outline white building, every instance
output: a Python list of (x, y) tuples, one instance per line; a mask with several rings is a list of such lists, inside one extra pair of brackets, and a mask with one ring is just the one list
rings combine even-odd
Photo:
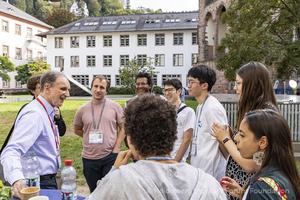
[(197, 62), (198, 49), (197, 42), (197, 37), (198, 11), (193, 12), (170, 13), (152, 14), (130, 15), (84, 18), (44, 34), (47, 35), (47, 62), (52, 66), (54, 70), (61, 70), (67, 75), (71, 76), (76, 80), (82, 84), (89, 87), (94, 75), (103, 74), (111, 81), (111, 86), (117, 86), (121, 84), (119, 77), (119, 68), (125, 65), (131, 59), (137, 57), (141, 63), (150, 58), (154, 61), (157, 74), (154, 78), (154, 84), (161, 85), (163, 80), (167, 78), (178, 78), (182, 81), (184, 86), (186, 86), (186, 76), (193, 63)]
[[(17, 66), (24, 64), (37, 59), (41, 59), (45, 58), (46, 54), (46, 39), (34, 35), (44, 32), (49, 31), (52, 27), (22, 11), (10, 4), (4, 1), (0, 1), (0, 22), (1, 26), (0, 35), (0, 55), (9, 57), (10, 60)], [(22, 88), (22, 85), (14, 79), (16, 72), (11, 72), (13, 73), (9, 73), (10, 77), (10, 81), (3, 81), (0, 77), (0, 89), (15, 89)]]

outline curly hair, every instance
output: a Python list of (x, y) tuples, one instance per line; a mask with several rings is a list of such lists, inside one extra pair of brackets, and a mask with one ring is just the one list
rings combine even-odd
[(177, 138), (177, 129), (176, 114), (175, 107), (160, 97), (152, 94), (145, 94), (137, 97), (126, 107), (125, 112), (125, 133), (131, 137), (131, 141), (133, 145), (139, 153), (140, 155), (145, 157), (150, 156), (167, 155), (172, 151), (174, 143)]
[(35, 76), (31, 76), (27, 81), (27, 89), (28, 89), (30, 94), (33, 95), (35, 95), (30, 91), (34, 91), (36, 88), (37, 84), (38, 84), (40, 83), (41, 75), (37, 75)]

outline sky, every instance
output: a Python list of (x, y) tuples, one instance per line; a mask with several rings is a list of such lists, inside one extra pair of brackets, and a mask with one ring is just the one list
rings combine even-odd
[(142, 6), (143, 7), (154, 9), (154, 10), (161, 9), (165, 12), (176, 11), (194, 11), (199, 9), (198, 6), (199, 8), (198, 4), (199, 0), (130, 0), (131, 8), (137, 8)]

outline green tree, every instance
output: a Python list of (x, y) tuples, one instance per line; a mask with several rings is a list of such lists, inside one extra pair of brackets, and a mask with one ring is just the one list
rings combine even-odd
[(217, 67), (225, 71), (226, 78), (233, 79), (234, 77), (235, 71), (243, 64), (253, 60), (262, 62), (270, 66), (276, 66), (279, 76), (286, 77), (288, 76), (290, 70), (295, 69), (300, 73), (300, 2), (292, 0), (270, 0), (266, 1), (256, 0), (234, 0), (223, 16), (223, 22), (227, 24), (229, 28), (229, 30), (218, 49), (217, 60)]
[(26, 2), (23, 0), (9, 0), (9, 3), (24, 11), (26, 10)]
[(34, 15), (35, 11), (34, 5), (34, 1), (32, 0), (25, 0), (26, 4), (26, 13), (31, 14), (29, 15)]
[(124, 11), (123, 4), (120, 0), (99, 0), (100, 8), (100, 15), (102, 16), (109, 15), (113, 15), (118, 13), (122, 13)]
[(49, 3), (49, 2), (42, 0), (36, 0), (35, 3), (35, 12), (36, 12), (34, 16), (41, 20), (45, 22), (48, 17), (52, 12), (53, 8), (52, 4)]
[(14, 64), (5, 56), (0, 56), (0, 77), (4, 80), (10, 80), (10, 78), (8, 74), (8, 72), (12, 72), (14, 69)]
[(41, 74), (45, 72), (50, 70), (50, 65), (45, 62), (41, 60), (38, 60), (31, 63), (26, 64), (18, 66), (16, 69), (17, 72), (17, 76), (15, 77), (17, 81), (21, 81), (22, 85), (23, 84), (27, 83), (27, 81), (31, 76)]
[(122, 84), (123, 85), (128, 88), (130, 88), (132, 94), (134, 93), (135, 89), (135, 76), (141, 71), (147, 71), (152, 77), (155, 73), (155, 69), (153, 66), (152, 62), (149, 62), (149, 61), (143, 64), (142, 65), (136, 57), (135, 58), (129, 61), (128, 65), (125, 66), (120, 68), (119, 71), (120, 77)]
[(87, 7), (89, 11), (89, 16), (100, 16), (100, 5), (98, 1), (99, 0), (87, 0), (86, 3), (87, 3)]
[(47, 17), (45, 21), (50, 25), (54, 26), (56, 28), (64, 25), (74, 21), (77, 20), (77, 17), (72, 13), (64, 9), (60, 8), (55, 8), (51, 14)]
[(61, 8), (66, 10), (69, 11), (70, 9), (70, 8), (74, 2), (74, 0), (61, 0), (60, 2), (60, 6)]

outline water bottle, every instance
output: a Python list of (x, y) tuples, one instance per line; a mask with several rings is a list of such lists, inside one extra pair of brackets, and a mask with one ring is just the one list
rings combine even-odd
[(40, 165), (36, 155), (34, 151), (30, 151), (26, 153), (26, 154), (22, 159), (22, 165), (23, 173), (25, 178), (25, 182), (28, 187), (40, 187), (40, 177), (39, 173)]
[(65, 160), (64, 162), (65, 166), (63, 168), (61, 172), (61, 176), (62, 184), (61, 188), (62, 196), (62, 200), (75, 200), (77, 199), (76, 186), (76, 172), (73, 166), (72, 165), (72, 160)]

